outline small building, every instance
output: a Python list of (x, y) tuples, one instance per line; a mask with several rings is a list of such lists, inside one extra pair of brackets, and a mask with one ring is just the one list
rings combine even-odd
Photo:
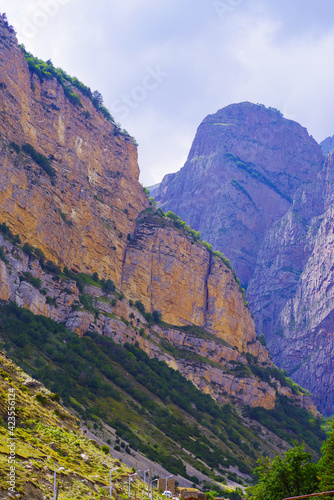
[(176, 491), (176, 487), (175, 478), (168, 478), (167, 481), (167, 489), (166, 486), (166, 478), (159, 478), (158, 484), (158, 488), (160, 492), (162, 492), (166, 490), (171, 492), (174, 497)]
[(182, 500), (187, 499), (207, 500), (206, 499), (206, 494), (202, 492), (195, 488), (177, 488), (179, 496)]

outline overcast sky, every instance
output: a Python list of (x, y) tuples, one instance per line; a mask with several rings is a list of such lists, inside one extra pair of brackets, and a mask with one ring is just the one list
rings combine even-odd
[(139, 162), (142, 183), (147, 186), (159, 182), (165, 174), (179, 170), (184, 164), (197, 128), (204, 117), (231, 103), (245, 101), (260, 103), (280, 109), (286, 117), (300, 122), (318, 142), (334, 133), (334, 0), (197, 0), (11, 0), (0, 0), (0, 12), (6, 12), (10, 23), (14, 25), (20, 42), (33, 54), (45, 60), (51, 58), (55, 66), (60, 67), (103, 95), (105, 104), (115, 118), (139, 142)]

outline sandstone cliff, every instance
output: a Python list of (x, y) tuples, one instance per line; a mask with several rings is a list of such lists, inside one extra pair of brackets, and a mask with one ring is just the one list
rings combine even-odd
[(224, 252), (235, 268), (239, 277), (244, 284), (248, 283), (254, 271), (258, 249), (268, 229), (287, 212), (291, 205), (293, 194), (300, 185), (314, 179), (323, 162), (323, 155), (319, 146), (298, 123), (283, 118), (277, 110), (246, 102), (228, 106), (205, 118), (199, 127), (185, 165), (178, 173), (166, 175), (158, 189), (155, 199), (164, 210), (172, 210), (195, 229), (216, 248)]
[[(79, 92), (83, 107), (73, 105), (65, 95), (63, 86), (54, 78), (42, 79), (28, 68), (23, 52), (18, 46), (14, 34), (8, 31), (4, 24), (0, 23), (1, 46), (0, 55), (1, 78), (0, 99), (1, 120), (0, 125), (1, 140), (0, 145), (0, 187), (1, 197), (0, 218), (8, 223), (14, 232), (19, 234), (22, 240), (41, 248), (47, 257), (75, 270), (96, 271), (120, 283), (121, 271), (126, 245), (126, 235), (133, 231), (138, 213), (148, 206), (148, 201), (138, 180), (137, 150), (131, 138), (120, 134), (116, 126), (105, 119), (102, 113), (97, 111), (90, 100)], [(36, 151), (48, 158), (56, 172), (56, 179), (53, 185), (49, 176), (24, 152), (13, 149), (10, 143), (20, 145), (31, 144)]]

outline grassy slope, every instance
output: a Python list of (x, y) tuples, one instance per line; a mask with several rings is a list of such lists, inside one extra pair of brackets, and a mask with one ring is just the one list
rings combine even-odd
[[(109, 477), (109, 469), (119, 465), (118, 470), (113, 473), (113, 481), (119, 493), (126, 495), (126, 485), (122, 485), (121, 478), (131, 472), (127, 467), (103, 453), (95, 443), (88, 440), (80, 430), (77, 419), (56, 402), (57, 398), (40, 384), (36, 386), (24, 385), (29, 377), (0, 351), (0, 495), (8, 489), (8, 475), (9, 471), (8, 456), (9, 450), (8, 446), (9, 434), (7, 423), (7, 405), (9, 389), (14, 389), (16, 397), (16, 427), (14, 431), (16, 447), (16, 493), (26, 494), (25, 498), (51, 498), (53, 489), (53, 473), (56, 468), (65, 466), (65, 470), (58, 475), (62, 493), (61, 498), (65, 500), (100, 498), (101, 494), (108, 491)], [(136, 488), (142, 489), (143, 485), (138, 482)]]

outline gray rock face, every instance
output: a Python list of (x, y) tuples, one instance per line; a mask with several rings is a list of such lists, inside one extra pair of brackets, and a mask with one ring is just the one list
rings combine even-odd
[(186, 163), (179, 172), (165, 176), (154, 198), (165, 211), (172, 210), (195, 229), (200, 231), (202, 237), (210, 242), (215, 248), (224, 252), (234, 266), (241, 281), (245, 284), (251, 279), (255, 268), (258, 250), (265, 235), (274, 223), (284, 216), (291, 206), (294, 193), (303, 184), (316, 178), (324, 159), (319, 145), (310, 137), (305, 129), (295, 122), (286, 119), (276, 110), (246, 102), (228, 106), (207, 117), (199, 127)]
[(311, 391), (317, 400), (319, 410), (327, 416), (334, 412), (334, 267), (334, 209), (333, 205), (334, 155), (330, 155), (316, 181), (302, 188), (296, 193), (293, 206), (289, 211), (268, 233), (259, 252), (256, 270), (249, 285), (248, 298), (255, 317), (258, 333), (263, 332), (275, 363), (284, 368), (294, 380)]

